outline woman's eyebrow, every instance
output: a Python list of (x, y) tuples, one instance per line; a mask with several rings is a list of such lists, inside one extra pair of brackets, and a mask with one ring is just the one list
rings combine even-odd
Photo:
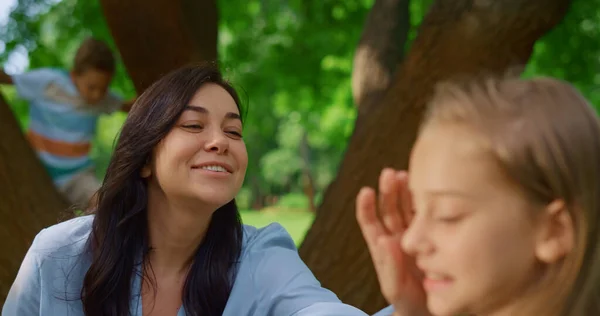
[[(189, 110), (198, 112), (203, 114), (207, 114), (209, 113), (208, 109), (205, 108), (201, 106), (191, 105), (187, 105), (185, 108), (185, 110)], [(241, 121), (241, 116), (237, 113), (232, 112), (228, 112), (227, 114), (226, 112), (225, 118), (230, 119), (236, 119)]]

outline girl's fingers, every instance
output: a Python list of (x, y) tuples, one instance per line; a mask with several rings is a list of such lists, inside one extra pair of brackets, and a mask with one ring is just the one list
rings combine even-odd
[(412, 196), (408, 187), (408, 173), (405, 171), (400, 171), (396, 173), (396, 178), (399, 183), (397, 192), (400, 196), (400, 204), (401, 206), (400, 215), (402, 219), (402, 226), (405, 230), (411, 221), (413, 216), (413, 207)]
[(379, 238), (376, 248), (377, 250), (377, 257), (375, 265), (380, 285), (381, 292), (389, 304), (393, 304), (399, 300), (403, 299), (403, 291), (402, 287), (405, 286), (403, 276), (407, 268), (403, 262), (404, 257), (400, 246), (397, 241), (390, 237)]
[(375, 193), (373, 189), (364, 187), (358, 193), (356, 201), (356, 216), (360, 229), (373, 257), (375, 249), (374, 249), (377, 239), (384, 234), (384, 229), (382, 224), (378, 218), (376, 212), (376, 204)]
[(404, 228), (401, 211), (398, 207), (400, 196), (400, 181), (396, 175), (396, 172), (392, 169), (387, 168), (382, 171), (379, 180), (379, 209), (381, 217), (387, 232), (392, 233), (400, 233)]

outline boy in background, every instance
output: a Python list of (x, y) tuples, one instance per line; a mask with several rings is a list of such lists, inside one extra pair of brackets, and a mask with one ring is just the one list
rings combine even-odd
[(55, 185), (69, 202), (80, 208), (85, 208), (101, 185), (100, 181), (95, 176), (93, 163), (90, 157), (91, 142), (95, 135), (97, 122), (100, 115), (120, 110), (128, 112), (133, 101), (125, 102), (107, 89), (115, 73), (116, 61), (112, 51), (104, 42), (88, 37), (78, 49), (70, 72), (49, 68), (40, 68), (21, 74), (9, 76), (0, 69), (0, 84), (14, 84), (20, 97), (29, 101), (30, 118), (26, 136), (51, 177)]

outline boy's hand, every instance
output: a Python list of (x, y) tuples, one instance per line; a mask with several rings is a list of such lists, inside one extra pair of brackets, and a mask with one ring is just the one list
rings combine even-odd
[(383, 169), (379, 179), (379, 192), (378, 197), (372, 188), (362, 188), (357, 197), (356, 204), (356, 216), (363, 235), (368, 247), (376, 270), (382, 293), (386, 300), (395, 307), (395, 316), (402, 316), (429, 315), (426, 305), (426, 296), (422, 284), (422, 273), (417, 269), (414, 259), (406, 254), (401, 247), (401, 240), (410, 220), (412, 208), (412, 203), (407, 184), (407, 173), (395, 171), (391, 169)]
[(128, 112), (132, 109), (131, 108), (135, 102), (137, 98), (135, 97), (129, 100), (124, 102), (121, 108), (121, 111)]
[(5, 73), (3, 69), (2, 71), (0, 68), (0, 84), (13, 84), (13, 82), (12, 77)]

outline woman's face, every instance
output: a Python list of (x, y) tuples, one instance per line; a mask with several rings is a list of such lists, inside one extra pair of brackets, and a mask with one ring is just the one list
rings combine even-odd
[(160, 188), (168, 200), (198, 201), (202, 205), (207, 205), (216, 209), (231, 201), (235, 197), (242, 185), (248, 162), (245, 144), (242, 138), (242, 124), (238, 108), (232, 96), (218, 84), (206, 83), (198, 90), (171, 130), (155, 148), (152, 161), (142, 169), (142, 176), (149, 178), (150, 184)]

